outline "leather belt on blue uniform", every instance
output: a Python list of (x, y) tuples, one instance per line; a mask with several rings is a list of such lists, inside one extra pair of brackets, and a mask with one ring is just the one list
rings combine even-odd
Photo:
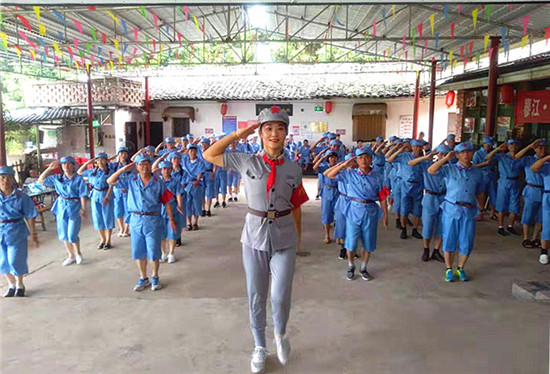
[(446, 194), (444, 192), (440, 193), (439, 193), (425, 189), (425, 192), (429, 194), (437, 196), (442, 196)]
[(550, 193), (550, 190), (544, 190), (543, 193)]
[(17, 218), (17, 219), (1, 220), (0, 221), (1, 224), (13, 223), (18, 222), (22, 220), (22, 218)]
[(107, 191), (109, 188), (110, 187), (104, 188), (99, 189), (94, 187), (93, 188), (94, 190), (101, 191)]
[(249, 207), (248, 208), (248, 213), (257, 216), (264, 218), (270, 218), (268, 219), (279, 218), (288, 215), (291, 213), (291, 209), (284, 210), (282, 211), (272, 210), (268, 210), (267, 212), (255, 210)]
[(453, 202), (449, 200), (444, 200), (446, 201), (453, 204), (466, 207), (469, 208), (474, 208), (474, 205), (469, 203), (463, 202)]
[(324, 186), (334, 189), (337, 189), (337, 187), (329, 184), (324, 184)]
[(511, 180), (517, 180), (520, 178), (518, 177), (506, 177), (506, 179)]
[(364, 204), (369, 204), (377, 202), (375, 200), (367, 199), (367, 200), (355, 198), (354, 197), (350, 197), (348, 196), (349, 199), (356, 202)]
[(420, 181), (411, 180), (407, 180), (408, 183), (420, 183)]
[(67, 197), (60, 195), (61, 198), (67, 200), (79, 200), (79, 198), (77, 197)]
[(530, 184), (532, 183), (527, 183), (527, 187), (528, 186), (536, 188), (540, 188), (541, 189), (545, 187), (541, 185)]
[(207, 172), (213, 172), (213, 169), (206, 169), (208, 170), (204, 170)]
[(155, 216), (159, 214), (156, 212), (131, 212), (129, 213), (134, 214), (142, 216)]
[(344, 194), (345, 193), (340, 193), (340, 196), (342, 196), (346, 198), (348, 198), (348, 195)]

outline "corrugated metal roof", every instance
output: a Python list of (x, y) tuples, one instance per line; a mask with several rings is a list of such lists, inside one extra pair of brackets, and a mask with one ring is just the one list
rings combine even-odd
[[(6, 112), (6, 120), (15, 123), (25, 125), (44, 123), (52, 121), (68, 119), (75, 119), (87, 117), (87, 110), (80, 108), (58, 107), (51, 108), (25, 108)], [(94, 108), (93, 114), (103, 114), (111, 112), (111, 109), (99, 108)]]
[[(409, 96), (414, 96), (414, 83), (406, 82), (394, 83), (374, 82), (372, 76), (368, 75), (341, 74), (343, 75), (322, 75), (269, 77), (263, 76), (224, 77), (217, 76), (213, 77), (173, 78), (158, 78), (150, 79), (150, 90), (151, 100), (254, 100), (263, 101), (286, 100), (302, 100), (326, 98), (387, 98)], [(428, 87), (423, 87), (424, 91)]]

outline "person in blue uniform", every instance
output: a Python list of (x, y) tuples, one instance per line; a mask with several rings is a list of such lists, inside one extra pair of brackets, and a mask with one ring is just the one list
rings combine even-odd
[(156, 148), (154, 146), (150, 145), (147, 146), (141, 149), (132, 156), (130, 160), (131, 162), (135, 162), (135, 159), (141, 154), (147, 154), (153, 160), (155, 160), (157, 157), (155, 152)]
[[(391, 192), (387, 202), (393, 206), (393, 210), (396, 215), (396, 222), (395, 227), (400, 230), (402, 230), (401, 218), (402, 186), (402, 179), (399, 170), (401, 166), (400, 163), (396, 163), (386, 162), (388, 168), (390, 168), (389, 172), (387, 172), (388, 183), (391, 187)], [(393, 154), (402, 147), (406, 150), (410, 151), (410, 143), (406, 142), (402, 139), (396, 139), (393, 145), (385, 153), (386, 161)]]
[[(422, 229), (423, 245), (424, 249), (421, 258), (425, 263), (431, 259), (444, 263), (444, 259), (440, 252), (442, 243), (441, 224), (441, 218), (442, 212), (440, 207), (444, 200), (445, 192), (445, 184), (442, 175), (433, 175), (428, 172), (429, 167), (433, 164), (433, 158), (436, 154), (438, 160), (443, 158), (452, 150), (446, 146), (442, 144), (434, 151), (425, 156), (422, 156), (409, 161), (409, 166), (421, 168), (424, 180), (425, 193), (422, 202)], [(434, 243), (434, 249), (430, 258), (430, 244), (433, 239)]]
[[(38, 181), (46, 186), (55, 187), (58, 197), (52, 206), (51, 212), (55, 215), (58, 235), (58, 239), (64, 243), (68, 256), (63, 262), (63, 266), (68, 266), (75, 263), (79, 265), (84, 261), (81, 253), (79, 235), (82, 217), (84, 219), (86, 212), (86, 198), (88, 195), (88, 188), (83, 178), (76, 173), (76, 160), (71, 156), (64, 156), (59, 162), (55, 161), (41, 174)], [(63, 173), (60, 175), (51, 175), (61, 166)]]
[(548, 249), (550, 242), (550, 154), (540, 158), (532, 164), (531, 169), (534, 173), (538, 173), (543, 179), (542, 211), (542, 221), (541, 244), (541, 252), (539, 258), (539, 262), (544, 265), (548, 264)]
[[(204, 154), (205, 159), (221, 167), (236, 170), (242, 174), (248, 209), (241, 239), (243, 260), (246, 277), (250, 321), (255, 347), (251, 362), (251, 372), (256, 373), (263, 373), (265, 369), (266, 355), (266, 339), (265, 335), (267, 310), (266, 306), (268, 292), (271, 282), (271, 304), (277, 356), (281, 365), (286, 365), (290, 355), (290, 344), (286, 329), (290, 313), (292, 284), (295, 266), (296, 248), (300, 248), (301, 228), (301, 205), (309, 199), (303, 187), (301, 168), (284, 154), (284, 141), (288, 132), (289, 120), (287, 112), (276, 106), (265, 109), (260, 113), (257, 124), (233, 133), (210, 147)], [(254, 155), (234, 152), (224, 152), (228, 145), (235, 140), (246, 137), (258, 128), (262, 139), (263, 151), (258, 155)]]
[[(330, 232), (331, 225), (334, 223), (334, 212), (336, 203), (339, 195), (338, 190), (338, 181), (329, 178), (323, 175), (323, 188), (321, 192), (321, 222), (324, 227), (324, 243), (327, 244), (331, 243)], [(331, 151), (322, 156), (314, 165), (312, 170), (319, 172), (320, 163), (327, 162), (327, 164), (323, 171), (338, 164), (338, 153)]]
[[(401, 239), (407, 239), (407, 226), (409, 213), (413, 216), (413, 222), (414, 226), (411, 235), (415, 238), (422, 239), (422, 235), (418, 231), (422, 212), (423, 182), (423, 177), (421, 168), (410, 167), (409, 162), (413, 159), (423, 156), (423, 147), (421, 142), (417, 139), (402, 143), (405, 144), (398, 148), (396, 152), (392, 153), (388, 158), (389, 163), (399, 164), (399, 173), (402, 179), (401, 192), (400, 218), (401, 220)], [(405, 145), (410, 144), (410, 147)]]
[[(136, 167), (137, 173), (133, 178), (129, 178), (123, 183), (123, 187), (128, 190), (128, 208), (129, 214), (128, 218), (131, 232), (131, 239), (132, 259), (136, 261), (140, 277), (133, 291), (141, 291), (150, 285), (153, 291), (161, 288), (159, 277), (159, 262), (162, 257), (161, 242), (165, 233), (165, 224), (162, 215), (162, 205), (166, 210), (170, 228), (175, 232), (178, 227), (170, 204), (174, 197), (161, 178), (156, 177), (152, 172), (152, 159), (147, 155), (140, 154), (134, 162), (120, 169), (109, 177), (107, 182), (111, 185), (115, 185), (120, 176)], [(151, 264), (152, 278), (150, 282), (147, 273), (147, 259)]]
[[(202, 156), (201, 158), (205, 164), (204, 176), (205, 190), (205, 197), (203, 201), (202, 212), (202, 217), (206, 216), (211, 217), (211, 211), (212, 203), (213, 199), (217, 197), (216, 186), (216, 174), (218, 170), (218, 167), (211, 163), (205, 160)], [(202, 154), (209, 148), (211, 143), (209, 139), (204, 138), (201, 140)], [(252, 149), (251, 147), (251, 152), (255, 153)]]
[(258, 140), (258, 136), (256, 135), (252, 135), (251, 138), (251, 142), (249, 143), (252, 150), (252, 153), (255, 154), (261, 151), (261, 145), (257, 142)]
[[(498, 164), (498, 170), (499, 174), (497, 194), (496, 209), (498, 213), (498, 226), (497, 234), (503, 236), (508, 236), (509, 234), (520, 235), (513, 226), (520, 209), (520, 201), (521, 191), (520, 178), (522, 169), (522, 165), (515, 157), (518, 147), (518, 141), (515, 139), (509, 139), (508, 141), (489, 153), (486, 158), (489, 160), (495, 159)], [(509, 219), (507, 229), (504, 228), (504, 215), (509, 212)], [(496, 153), (498, 152), (506, 152), (504, 153)]]
[(167, 189), (171, 192), (174, 197), (169, 204), (171, 205), (172, 215), (176, 223), (176, 230), (173, 230), (170, 224), (170, 218), (164, 205), (161, 210), (161, 215), (164, 220), (164, 227), (165, 231), (163, 236), (163, 240), (161, 245), (162, 249), (161, 262), (175, 263), (175, 253), (176, 241), (181, 238), (182, 225), (184, 221), (183, 213), (183, 206), (184, 202), (182, 197), (183, 191), (183, 186), (181, 183), (179, 178), (172, 176), (173, 166), (170, 161), (162, 161), (157, 165), (161, 172), (162, 179)]
[[(228, 200), (229, 202), (238, 201), (239, 186), (240, 184), (241, 176), (239, 172), (231, 169), (228, 173), (228, 184), (227, 182), (229, 196)], [(226, 152), (232, 152), (247, 153), (243, 149), (239, 149), (237, 141), (232, 142)]]
[[(363, 147), (356, 150), (355, 157), (339, 163), (325, 171), (324, 175), (329, 178), (346, 183), (347, 195), (350, 201), (347, 215), (345, 244), (348, 260), (347, 279), (351, 281), (355, 278), (355, 268), (354, 261), (359, 242), (363, 245), (364, 250), (361, 255), (361, 275), (364, 280), (372, 280), (371, 276), (367, 269), (370, 255), (376, 250), (378, 222), (382, 217), (385, 228), (388, 223), (387, 198), (389, 191), (382, 185), (379, 172), (372, 167), (373, 153), (369, 147)], [(349, 169), (355, 159), (358, 165), (358, 169)]]
[[(517, 153), (514, 157), (519, 160), (525, 172), (525, 178), (526, 184), (523, 190), (522, 195), (524, 199), (524, 206), (521, 221), (523, 228), (523, 240), (522, 245), (526, 248), (532, 248), (541, 246), (538, 237), (542, 228), (542, 201), (544, 189), (542, 174), (531, 171), (531, 166), (537, 161), (547, 155), (547, 143), (546, 139), (538, 139)], [(526, 155), (530, 150), (534, 150), (535, 155)]]
[[(338, 180), (338, 198), (334, 208), (335, 212), (335, 225), (334, 236), (337, 243), (341, 245), (339, 256), (339, 259), (347, 259), (347, 251), (345, 247), (345, 240), (346, 224), (350, 200), (347, 194), (347, 184)], [(358, 166), (355, 160), (350, 162), (352, 163), (347, 165), (347, 169), (356, 169)], [(354, 157), (351, 153), (345, 156), (345, 162)]]
[(308, 139), (304, 139), (303, 144), (298, 150), (298, 158), (299, 158), (298, 162), (304, 172), (306, 171), (308, 166), (311, 162), (311, 149), (309, 145)]
[[(222, 201), (221, 205), (224, 209), (227, 205), (226, 200), (227, 195), (228, 183), (228, 174), (230, 173), (222, 168), (219, 168), (216, 173), (216, 188), (215, 186), (216, 194), (216, 203), (214, 204), (214, 208), (220, 207), (220, 201), (219, 197), (221, 194), (221, 201)], [(219, 141), (225, 137), (225, 135), (219, 135), (216, 141)]]
[(23, 276), (29, 272), (27, 261), (28, 255), (28, 237), (31, 236), (31, 241), (34, 246), (38, 246), (38, 240), (37, 233), (35, 229), (35, 219), (38, 214), (34, 203), (30, 197), (15, 187), (14, 170), (8, 166), (0, 166), (0, 273), (3, 274), (8, 284), (8, 288), (3, 297), (25, 297), (25, 286), (23, 280)]
[[(456, 274), (461, 281), (467, 281), (468, 277), (464, 271), (464, 267), (474, 247), (476, 217), (479, 211), (477, 205), (481, 205), (483, 197), (483, 176), (481, 170), (473, 166), (473, 146), (469, 141), (456, 146), (453, 152), (449, 152), (446, 156), (429, 167), (428, 171), (431, 175), (442, 176), (445, 183), (446, 192), (444, 201), (441, 206), (442, 212), (442, 230), (443, 248), (446, 268), (444, 280), (451, 283), (455, 278), (452, 269), (457, 248), (459, 253)], [(458, 161), (454, 164), (449, 162), (456, 155)]]
[[(78, 169), (77, 174), (88, 178), (88, 183), (92, 188), (90, 196), (92, 219), (94, 229), (98, 231), (100, 238), (100, 242), (97, 248), (107, 250), (111, 248), (111, 238), (114, 227), (114, 204), (112, 196), (113, 186), (108, 185), (107, 180), (114, 172), (114, 168), (108, 162), (108, 155), (102, 152), (97, 155), (95, 159), (91, 159), (85, 163)], [(95, 161), (96, 167), (92, 169), (86, 169)]]
[(194, 144), (188, 144), (188, 156), (182, 162), (182, 168), (188, 173), (188, 182), (185, 188), (186, 194), (186, 205), (185, 210), (187, 217), (187, 231), (199, 229), (198, 222), (202, 212), (202, 202), (204, 195), (204, 189), (203, 174), (206, 168), (205, 162), (197, 157), (198, 147)]
[[(489, 199), (488, 203), (491, 211), (490, 215), (491, 219), (498, 219), (496, 214), (495, 207), (497, 196), (497, 182), (496, 163), (493, 159), (488, 165), (481, 167), (484, 183), (483, 189), (484, 193), (484, 201), (487, 201), (487, 197)], [(493, 149), (495, 142), (493, 137), (487, 136), (483, 136), (483, 146), (474, 153), (473, 160), (473, 164), (480, 164), (486, 161), (487, 156)], [(484, 208), (487, 204), (485, 202)]]
[[(129, 237), (129, 226), (125, 222), (125, 218), (127, 215), (127, 191), (121, 188), (119, 183), (113, 187), (114, 203), (114, 216), (118, 223), (120, 229), (116, 236), (123, 237)], [(127, 147), (121, 147), (118, 149), (117, 156), (118, 160), (112, 164), (112, 169), (116, 171), (130, 163), (129, 158), (129, 153)], [(130, 177), (132, 173), (127, 173), (119, 177), (122, 179)]]
[[(318, 157), (321, 157), (323, 153), (327, 150), (329, 146), (329, 142), (335, 138), (330, 132), (323, 133), (321, 138), (314, 142), (310, 147), (313, 159), (313, 163), (317, 162)], [(316, 200), (320, 199), (320, 195), (322, 188), (322, 173), (317, 173), (318, 177), (317, 190)]]
[(176, 147), (175, 139), (172, 137), (166, 137), (164, 141), (157, 146), (155, 150), (155, 153), (157, 156), (161, 156), (166, 153), (169, 153), (173, 151), (177, 150)]

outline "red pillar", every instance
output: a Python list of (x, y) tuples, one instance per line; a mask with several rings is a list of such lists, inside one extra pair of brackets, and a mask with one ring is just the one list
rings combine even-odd
[(428, 132), (429, 132), (428, 136), (430, 148), (431, 150), (433, 143), (432, 141), (433, 137), (434, 118), (435, 104), (435, 96), (436, 74), (436, 69), (437, 63), (434, 58), (434, 60), (432, 60), (431, 69), (430, 93), (429, 104), (429, 128)]
[(145, 113), (146, 111), (145, 120), (145, 141), (146, 145), (150, 145), (150, 105), (149, 86), (148, 77), (145, 77)]
[(2, 84), (0, 79), (0, 141), (0, 165), (6, 165), (7, 163), (6, 146), (5, 139), (4, 118), (2, 106), (3, 106), (2, 97)]
[(414, 100), (413, 117), (413, 139), (417, 138), (419, 108), (420, 92), (419, 83), (420, 77), (420, 73), (421, 72), (417, 71)]
[(485, 135), (489, 136), (493, 136), (495, 132), (496, 113), (498, 102), (498, 91), (497, 87), (498, 71), (498, 60), (500, 37), (495, 36), (491, 36), (490, 57), (490, 61), (488, 83), (488, 95), (486, 111), (486, 126)]
[(95, 158), (95, 149), (94, 151), (95, 144), (93, 130), (93, 117), (92, 96), (92, 92), (91, 71), (91, 67), (87, 66), (87, 105), (88, 127), (88, 132), (90, 151), (90, 157), (91, 159)]

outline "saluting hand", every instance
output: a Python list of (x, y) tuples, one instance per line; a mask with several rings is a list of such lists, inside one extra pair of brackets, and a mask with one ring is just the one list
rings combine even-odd
[(243, 139), (248, 137), (248, 136), (253, 134), (258, 127), (259, 129), (260, 123), (261, 122), (256, 122), (256, 123), (246, 128), (241, 129), (236, 132), (236, 134), (239, 139)]
[(448, 161), (454, 157), (456, 153), (454, 150), (452, 151), (451, 151), (446, 155), (445, 159)]
[(123, 170), (125, 172), (129, 171), (133, 169), (135, 165), (135, 162), (132, 162), (124, 166), (121, 170)]
[(531, 145), (532, 148), (535, 148), (539, 146), (542, 141), (542, 139), (538, 139), (534, 141)]
[(55, 169), (59, 167), (60, 167), (60, 162), (56, 160), (55, 160), (49, 165), (48, 169), (54, 170)]

